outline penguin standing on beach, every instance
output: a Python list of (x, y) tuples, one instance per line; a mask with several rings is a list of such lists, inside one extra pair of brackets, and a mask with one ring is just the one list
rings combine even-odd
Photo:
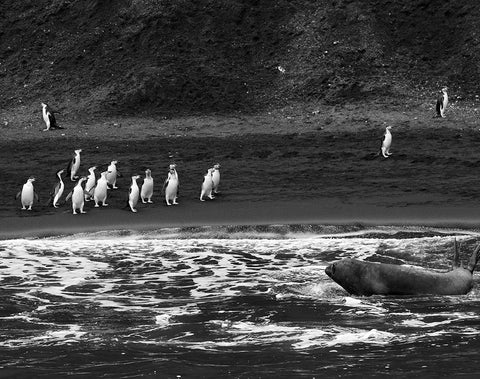
[(119, 189), (116, 185), (116, 181), (117, 179), (120, 175), (118, 171), (116, 166), (118, 162), (119, 161), (113, 160), (108, 167), (107, 172), (108, 172), (106, 177), (108, 182), (109, 188), (115, 189)]
[(220, 181), (220, 164), (218, 163), (213, 166), (212, 176), (213, 184), (213, 192), (214, 194), (218, 194), (219, 193), (218, 189)]
[(58, 171), (57, 170), (56, 176), (58, 179), (57, 183), (54, 186), (51, 193), (50, 194), (50, 198), (48, 204), (52, 204), (54, 208), (58, 208), (58, 203), (64, 191), (64, 183), (62, 178), (62, 174), (66, 170), (62, 169)]
[(21, 198), (22, 210), (26, 210), (28, 205), (28, 211), (32, 210), (32, 207), (35, 199), (37, 202), (39, 199), (37, 194), (34, 189), (33, 183), (36, 179), (34, 177), (30, 177), (24, 185), (23, 184), (22, 190), (17, 193), (16, 198), (16, 199)]
[(84, 206), (84, 193), (83, 182), (87, 180), (87, 178), (85, 177), (81, 177), (78, 181), (73, 190), (67, 195), (66, 200), (68, 201), (71, 197), (72, 203), (72, 210), (74, 215), (78, 214), (77, 213), (76, 210), (79, 209), (81, 214), (87, 213), (83, 210)]
[(441, 89), (441, 94), (438, 96), (436, 104), (436, 109), (437, 117), (441, 117), (444, 118), (445, 116), (444, 112), (448, 104), (448, 96), (447, 91), (448, 89), (449, 88), (445, 87)]
[(130, 178), (132, 179), (131, 187), (130, 185), (129, 191), (128, 204), (132, 212), (137, 212), (137, 208), (136, 210), (135, 208), (138, 202), (140, 194), (140, 191), (138, 186), (137, 181), (140, 177), (139, 175), (134, 175)]
[(152, 170), (148, 169), (145, 172), (145, 176), (141, 189), (141, 194), (140, 194), (142, 201), (142, 203), (154, 203), (151, 199), (153, 195), (153, 187), (154, 183), (153, 179), (151, 175), (151, 171)]
[(93, 199), (93, 194), (96, 182), (96, 178), (95, 174), (96, 166), (93, 166), (88, 169), (89, 173), (85, 187), (85, 201), (89, 201)]
[(63, 128), (57, 125), (53, 110), (46, 104), (45, 103), (41, 103), (42, 107), (42, 113), (43, 119), (46, 125), (46, 129), (43, 129), (43, 131), (47, 131), (51, 129), (63, 129)]
[[(179, 184), (178, 174), (176, 170), (176, 164), (170, 164), (168, 174), (163, 186), (165, 193), (165, 198), (167, 205), (178, 205), (177, 199)], [(172, 203), (169, 202), (172, 201)]]
[(101, 172), (101, 176), (98, 180), (95, 187), (93, 196), (95, 203), (95, 207), (99, 207), (99, 202), (101, 202), (103, 206), (109, 206), (106, 202), (107, 197), (108, 185), (107, 177), (108, 171)]
[(81, 160), (80, 158), (80, 154), (82, 151), (82, 149), (79, 149), (75, 150), (72, 158), (67, 167), (67, 174), (70, 178), (72, 182), (78, 179), (77, 173), (79, 169)]
[(389, 151), (391, 146), (392, 140), (392, 135), (390, 131), (391, 130), (391, 126), (387, 126), (385, 130), (384, 136), (382, 141), (381, 152), (384, 158), (388, 158), (388, 157), (393, 154)]
[(205, 201), (204, 196), (207, 196), (208, 198), (213, 200), (214, 198), (212, 194), (213, 188), (214, 183), (213, 182), (212, 176), (213, 168), (209, 168), (207, 172), (204, 177), (204, 180), (201, 187), (200, 201)]

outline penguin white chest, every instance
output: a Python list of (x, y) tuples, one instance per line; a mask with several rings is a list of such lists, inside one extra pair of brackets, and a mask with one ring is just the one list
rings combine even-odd
[(116, 166), (112, 166), (112, 165), (108, 167), (107, 179), (108, 183), (112, 185), (116, 180), (117, 176), (117, 171)]
[(46, 108), (43, 108), (42, 111), (43, 119), (48, 129), (49, 127), (50, 129), (50, 122), (47, 112), (46, 113)]
[(165, 190), (166, 196), (170, 199), (171, 199), (175, 198), (177, 194), (178, 184), (178, 177), (177, 179), (176, 175), (169, 175), (168, 183)]
[(213, 182), (212, 175), (210, 174), (208, 174), (204, 176), (204, 180), (202, 186), (202, 190), (206, 193), (208, 193), (212, 191), (213, 187)]
[(72, 196), (72, 203), (76, 206), (80, 207), (84, 202), (84, 192), (82, 187), (78, 185), (74, 188)]
[(151, 197), (153, 193), (153, 178), (145, 178), (143, 183), (141, 191), (142, 197)]
[(33, 204), (34, 196), (34, 188), (32, 184), (31, 183), (27, 183), (23, 185), (21, 195), (21, 200), (22, 204), (29, 205)]
[(387, 149), (391, 147), (392, 140), (392, 136), (391, 134), (387, 129), (387, 133), (386, 131), (383, 142), (382, 147), (387, 148)]
[(220, 172), (219, 170), (215, 170), (214, 172), (213, 170), (212, 178), (214, 187), (218, 187), (218, 186), (220, 182)]

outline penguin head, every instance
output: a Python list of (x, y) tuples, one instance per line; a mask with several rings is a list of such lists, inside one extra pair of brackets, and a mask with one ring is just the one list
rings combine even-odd
[(82, 149), (77, 149), (73, 152), (75, 152), (75, 154), (80, 154), (82, 151)]
[(88, 169), (91, 173), (92, 172), (94, 171), (98, 168), (96, 166), (93, 166)]
[(392, 129), (392, 125), (391, 127), (390, 125), (386, 127), (386, 130), (391, 130)]
[(61, 176), (65, 171), (65, 169), (60, 169), (62, 170), (57, 171), (57, 176)]
[(111, 165), (115, 165), (119, 162), (116, 160), (112, 160), (111, 163)]
[(219, 169), (221, 167), (219, 163), (215, 163), (217, 164), (214, 164), (213, 168), (215, 169)]
[(35, 177), (32, 176), (28, 178), (27, 182), (32, 183), (36, 180)]
[(150, 174), (151, 174), (151, 170), (150, 169), (146, 169), (145, 172), (147, 176)]
[(132, 180), (136, 180), (140, 178), (140, 176), (138, 175), (132, 175), (131, 179), (132, 177)]
[(41, 103), (42, 107), (42, 108), (46, 108), (47, 106), (47, 104), (43, 103)]

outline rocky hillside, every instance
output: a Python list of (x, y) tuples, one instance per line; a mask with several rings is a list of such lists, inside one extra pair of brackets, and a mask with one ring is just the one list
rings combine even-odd
[(0, 4), (0, 104), (3, 111), (19, 108), (38, 110), (40, 101), (48, 102), (64, 112), (78, 114), (87, 111), (102, 114), (137, 114), (152, 115), (195, 114), (238, 111), (253, 112), (287, 105), (321, 102), (336, 103), (354, 99), (389, 101), (403, 97), (429, 98), (443, 85), (448, 85), (457, 94), (467, 99), (475, 97), (480, 77), (480, 5), (477, 0), (402, 1), (349, 0), (81, 0), (3, 0)]

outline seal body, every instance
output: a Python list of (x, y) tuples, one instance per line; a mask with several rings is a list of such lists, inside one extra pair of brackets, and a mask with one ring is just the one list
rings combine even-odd
[(107, 175), (107, 171), (101, 173), (101, 177), (98, 180), (96, 186), (94, 190), (94, 194), (93, 196), (95, 204), (95, 207), (99, 207), (99, 203), (101, 202), (103, 206), (108, 206), (108, 204), (106, 203), (108, 187)]
[(153, 179), (151, 175), (151, 171), (152, 170), (148, 169), (145, 172), (145, 176), (141, 189), (141, 198), (143, 203), (154, 203), (151, 199), (153, 195), (153, 186), (154, 184)]
[(81, 160), (80, 157), (80, 153), (83, 151), (80, 149), (78, 149), (74, 151), (74, 155), (67, 168), (67, 172), (70, 177), (71, 181), (74, 181), (78, 179), (77, 173), (79, 169)]
[(35, 199), (38, 200), (38, 197), (34, 189), (33, 182), (35, 181), (35, 177), (30, 177), (27, 181), (22, 187), (22, 190), (18, 193), (16, 197), (20, 197), (21, 202), (22, 206), (21, 210), (27, 210), (25, 209), (31, 210)]
[(426, 270), (414, 267), (398, 265), (368, 262), (347, 258), (332, 264), (325, 269), (326, 274), (351, 294), (367, 296), (374, 295), (424, 295), (428, 294), (443, 295), (459, 295), (468, 293), (473, 287), (473, 276), (471, 270), (458, 267), (446, 273)]
[(106, 176), (108, 184), (111, 188), (115, 189), (119, 188), (116, 186), (116, 182), (118, 174), (116, 164), (119, 162), (114, 160), (115, 161), (111, 161), (110, 165), (108, 167), (107, 172), (107, 176)]
[(165, 198), (167, 205), (178, 205), (177, 199), (179, 183), (178, 174), (176, 170), (176, 165), (172, 164), (171, 163), (167, 177), (164, 184), (165, 194)]
[(446, 87), (442, 88), (441, 93), (437, 99), (436, 106), (436, 112), (438, 117), (440, 117), (444, 118), (445, 116), (445, 110), (448, 104), (448, 96), (447, 91), (448, 89), (449, 88)]
[(137, 183), (137, 179), (141, 176), (135, 175), (131, 177), (132, 181), (131, 185), (129, 189), (129, 196), (128, 203), (132, 212), (138, 212), (135, 208), (138, 202), (140, 194), (140, 191)]
[(96, 167), (94, 166), (89, 168), (89, 174), (85, 187), (85, 191), (84, 195), (85, 197), (85, 201), (89, 201), (93, 199), (93, 194), (96, 182), (96, 178), (95, 173)]
[(204, 180), (201, 187), (200, 201), (205, 201), (203, 196), (206, 196), (211, 199), (215, 199), (214, 198), (212, 193), (214, 184), (212, 177), (212, 175), (213, 169), (208, 169), (208, 170), (204, 177)]
[(212, 176), (213, 186), (213, 192), (214, 194), (218, 194), (219, 193), (218, 189), (220, 181), (220, 163), (219, 165), (218, 163), (213, 166)]
[(389, 150), (390, 150), (391, 145), (392, 141), (392, 135), (390, 131), (391, 130), (391, 126), (387, 126), (385, 131), (384, 136), (382, 141), (381, 152), (384, 158), (388, 158), (391, 154)]
[(72, 205), (72, 210), (74, 215), (77, 214), (77, 209), (80, 210), (80, 213), (86, 213), (83, 208), (84, 208), (84, 193), (83, 182), (87, 180), (87, 178), (83, 177), (78, 180), (78, 182), (71, 193)]

